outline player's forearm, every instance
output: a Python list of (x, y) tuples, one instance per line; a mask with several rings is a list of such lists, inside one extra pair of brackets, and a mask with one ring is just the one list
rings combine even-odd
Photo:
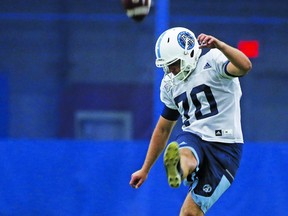
[(220, 42), (219, 46), (217, 47), (229, 60), (234, 66), (238, 69), (235, 75), (242, 76), (240, 75), (244, 75), (251, 70), (252, 66), (251, 62), (247, 56), (239, 50), (223, 42)]
[(143, 170), (148, 173), (164, 149), (169, 138), (171, 131), (169, 130), (161, 130), (156, 128), (152, 136), (149, 146), (144, 163), (142, 167)]
[(166, 141), (159, 140), (155, 140), (155, 138), (153, 139), (151, 139), (148, 151), (143, 165), (142, 168), (145, 172), (149, 173), (150, 170), (160, 155), (164, 149), (166, 144)]

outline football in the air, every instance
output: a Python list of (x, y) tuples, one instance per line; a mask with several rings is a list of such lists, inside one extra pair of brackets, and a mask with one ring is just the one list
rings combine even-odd
[(151, 0), (121, 0), (122, 3), (126, 12), (127, 16), (138, 22), (142, 21), (149, 13), (151, 5)]

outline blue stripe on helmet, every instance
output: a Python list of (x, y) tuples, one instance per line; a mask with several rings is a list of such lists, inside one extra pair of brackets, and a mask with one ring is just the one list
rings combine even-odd
[(163, 37), (164, 36), (166, 32), (162, 33), (162, 34), (159, 38), (156, 46), (157, 54), (157, 58), (161, 58), (160, 49), (160, 45), (162, 41)]

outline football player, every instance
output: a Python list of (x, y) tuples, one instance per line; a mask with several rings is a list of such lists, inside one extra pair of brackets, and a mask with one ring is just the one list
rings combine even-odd
[[(183, 27), (170, 28), (159, 36), (155, 46), (156, 66), (163, 68), (164, 74), (160, 89), (160, 97), (165, 106), (152, 135), (147, 153), (142, 168), (132, 174), (130, 184), (134, 188), (139, 188), (146, 179), (151, 168), (164, 149), (164, 163), (167, 175), (168, 183), (171, 187), (176, 188), (180, 186), (181, 182), (189, 186), (189, 191), (180, 211), (180, 215), (204, 215), (207, 211), (229, 187), (234, 179), (241, 159), (243, 140), (240, 117), (240, 99), (242, 94), (239, 79), (251, 70), (252, 65), (248, 57), (239, 50), (212, 36), (202, 33), (196, 38), (193, 32)], [(183, 122), (182, 131), (173, 142), (166, 146), (172, 130), (179, 116)], [(201, 56), (201, 52), (204, 47), (210, 49), (206, 54)]]

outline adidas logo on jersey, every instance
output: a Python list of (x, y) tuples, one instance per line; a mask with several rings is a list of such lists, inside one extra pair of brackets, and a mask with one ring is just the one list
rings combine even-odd
[(207, 62), (204, 67), (203, 69), (207, 69), (211, 68), (211, 65)]
[(215, 136), (222, 136), (222, 130), (215, 130)]
[(223, 130), (215, 130), (215, 136), (229, 136), (233, 135), (233, 130), (231, 129), (225, 129)]

